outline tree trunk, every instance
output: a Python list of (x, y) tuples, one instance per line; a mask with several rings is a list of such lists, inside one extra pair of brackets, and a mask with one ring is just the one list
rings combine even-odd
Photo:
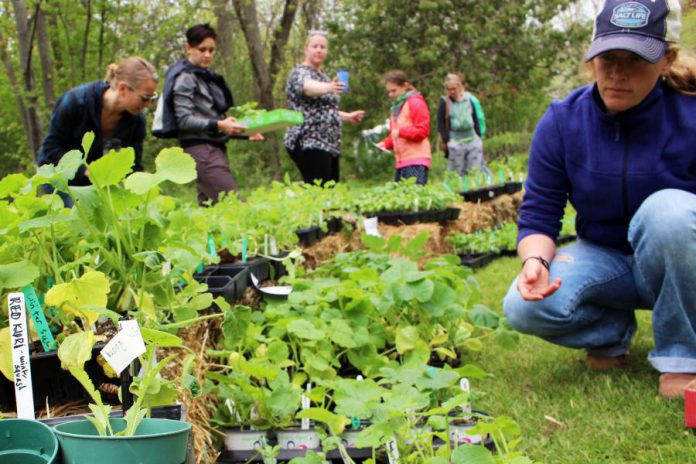
[(264, 55), (264, 49), (259, 27), (256, 5), (254, 0), (233, 0), (233, 4), (243, 33), (245, 38), (255, 80), (255, 95), (260, 107), (268, 110), (273, 109), (274, 105), (273, 98), (273, 90), (268, 67)]
[(54, 65), (49, 46), (46, 16), (45, 11), (39, 10), (36, 18), (37, 24), (37, 41), (41, 65), (43, 73), (42, 78), (42, 83), (45, 101), (45, 107), (52, 109), (55, 103), (54, 78)]
[(86, 75), (86, 71), (87, 55), (89, 43), (89, 34), (91, 25), (92, 13), (92, 5), (91, 0), (86, 0), (85, 4), (87, 16), (86, 18), (82, 49), (81, 54), (81, 58), (82, 68), (81, 78), (84, 82)]
[(104, 38), (106, 19), (106, 15), (107, 5), (106, 1), (102, 1), (101, 5), (100, 20), (100, 31), (99, 35), (98, 56), (98, 69), (100, 72), (103, 68), (104, 42)]
[(31, 135), (29, 129), (29, 118), (27, 109), (21, 97), (22, 92), (21, 91), (12, 62), (7, 52), (5, 44), (5, 39), (0, 29), (0, 58), (2, 61), (7, 74), (8, 78), (22, 122), (22, 123), (27, 141), (31, 140)]
[(216, 58), (219, 62), (220, 67), (225, 70), (225, 74), (232, 72), (232, 62), (233, 50), (232, 45), (234, 36), (233, 27), (233, 16), (229, 9), (227, 0), (211, 0), (211, 2), (214, 14), (217, 19), (217, 34), (218, 38), (217, 43), (218, 52)]
[(25, 130), (28, 137), (28, 147), (35, 157), (41, 144), (41, 140), (42, 132), (40, 120), (38, 116), (38, 103), (36, 94), (34, 91), (34, 80), (31, 59), (32, 41), (28, 11), (26, 5), (23, 0), (12, 0), (20, 53), (19, 62), (23, 77), (24, 92), (22, 92), (26, 114)]
[[(283, 12), (279, 25), (274, 28), (270, 65), (266, 62), (264, 46), (261, 36), (255, 0), (232, 0), (238, 20), (245, 38), (254, 76), (255, 86), (255, 95), (260, 107), (269, 110), (274, 108), (274, 99), (273, 92), (275, 81), (284, 57), (283, 53), (288, 41), (290, 32), (298, 9), (298, 0), (285, 0)], [(280, 165), (280, 154), (278, 138), (276, 134), (271, 134), (267, 138), (272, 147), (272, 154), (266, 163), (273, 171), (274, 179), (279, 179), (281, 174)]]

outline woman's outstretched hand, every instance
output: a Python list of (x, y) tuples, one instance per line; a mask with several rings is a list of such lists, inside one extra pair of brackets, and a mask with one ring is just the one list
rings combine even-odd
[(530, 259), (525, 262), (522, 270), (519, 275), (517, 287), (523, 299), (529, 301), (539, 301), (553, 294), (561, 285), (561, 279), (557, 278), (553, 282), (549, 283), (549, 272), (538, 260)]

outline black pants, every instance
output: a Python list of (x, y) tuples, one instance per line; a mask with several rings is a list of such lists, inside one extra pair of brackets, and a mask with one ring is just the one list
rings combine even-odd
[(288, 149), (288, 153), (299, 169), (304, 182), (312, 184), (318, 179), (323, 184), (331, 180), (339, 182), (339, 158), (326, 151), (316, 149), (292, 150)]

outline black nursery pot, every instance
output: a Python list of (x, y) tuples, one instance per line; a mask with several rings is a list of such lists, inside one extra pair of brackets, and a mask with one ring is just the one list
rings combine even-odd
[(461, 210), (460, 208), (452, 207), (448, 207), (447, 209), (446, 207), (447, 215), (447, 220), (458, 220), (460, 215)]
[(300, 244), (305, 247), (309, 247), (317, 241), (319, 240), (319, 232), (322, 230), (316, 226), (311, 227), (297, 230), (295, 232), (298, 237)]
[(484, 188), (460, 192), (460, 195), (463, 197), (464, 201), (471, 202), (476, 202), (480, 201), (483, 202), (491, 200), (496, 197), (496, 193), (494, 188), (487, 187)]
[(459, 254), (461, 260), (461, 264), (468, 267), (475, 268), (479, 268), (484, 266), (490, 263), (496, 256), (495, 254), (491, 253), (475, 253), (471, 254)]
[[(81, 385), (68, 371), (61, 368), (61, 363), (57, 355), (57, 351), (39, 352), (30, 355), (30, 361), (32, 373), (32, 385), (35, 410), (43, 409), (47, 402), (51, 408), (73, 401), (91, 401), (89, 395)], [(97, 356), (105, 344), (99, 343), (92, 349), (92, 358), (85, 363), (85, 369), (89, 376), (97, 387), (103, 384), (112, 384), (116, 386), (120, 386), (120, 379), (109, 378), (97, 361)], [(6, 411), (15, 409), (15, 392), (13, 383), (0, 374), (0, 409)], [(117, 395), (101, 394), (107, 403), (118, 403)]]
[(522, 182), (514, 181), (510, 181), (505, 184), (507, 194), (513, 194), (518, 192), (522, 190), (523, 183)]

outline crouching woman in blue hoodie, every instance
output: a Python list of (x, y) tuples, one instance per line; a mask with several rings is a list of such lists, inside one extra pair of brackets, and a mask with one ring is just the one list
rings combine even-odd
[[(652, 308), (655, 346), (648, 359), (660, 374), (659, 393), (666, 398), (682, 397), (685, 386), (696, 377), (696, 266), (696, 62), (677, 57), (681, 7), (676, 0), (607, 1), (596, 19), (594, 37), (585, 60), (594, 77), (592, 84), (575, 90), (562, 101), (553, 102), (537, 126), (532, 140), (524, 200), (520, 210), (518, 248), (523, 267), (504, 300), (504, 312), (514, 328), (560, 345), (585, 350), (587, 367), (605, 369), (622, 365), (636, 329), (635, 309)], [(555, 247), (567, 200), (576, 209), (578, 242), (557, 251)]]

